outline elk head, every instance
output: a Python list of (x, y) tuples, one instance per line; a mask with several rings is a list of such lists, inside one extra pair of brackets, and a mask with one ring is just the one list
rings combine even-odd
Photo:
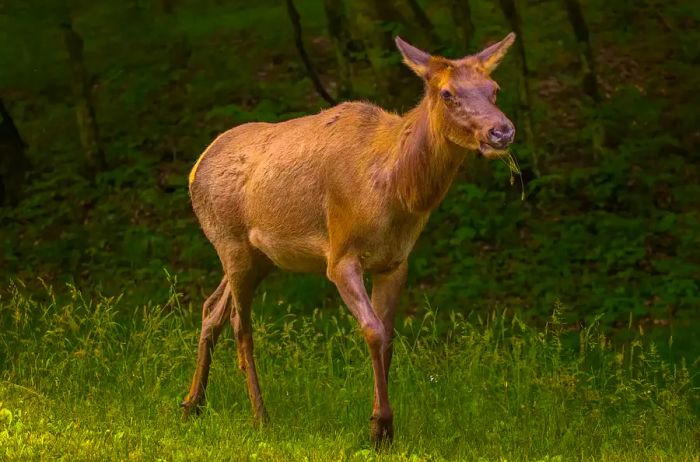
[(488, 47), (476, 54), (453, 60), (438, 56), (433, 56), (409, 44), (396, 36), (396, 44), (403, 56), (405, 64), (424, 80), (431, 116), (442, 121), (442, 130), (449, 141), (466, 149), (479, 150), (485, 157), (499, 157), (506, 154), (506, 148), (512, 143), (515, 133), (514, 125), (496, 105), (496, 98), (499, 86), (490, 76), (515, 40), (515, 34), (511, 33), (502, 40)]

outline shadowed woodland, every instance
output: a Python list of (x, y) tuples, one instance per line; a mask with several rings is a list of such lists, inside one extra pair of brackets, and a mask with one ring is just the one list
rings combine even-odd
[[(465, 166), (445, 202), (434, 214), (411, 259), (409, 313), (419, 309), (426, 297), (439, 308), (465, 310), (516, 309), (535, 316), (550, 313), (555, 299), (568, 306), (581, 321), (602, 313), (608, 323), (627, 322), (629, 314), (658, 323), (696, 316), (700, 300), (697, 156), (697, 8), (684, 1), (601, 2), (593, 1), (370, 1), (204, 2), (160, 1), (54, 3), (6, 1), (0, 15), (5, 38), (0, 45), (2, 226), (0, 258), (3, 276), (35, 286), (38, 278), (58, 288), (68, 281), (87, 291), (158, 300), (167, 294), (164, 269), (177, 277), (180, 289), (195, 305), (219, 280), (219, 263), (191, 213), (186, 186), (187, 173), (202, 150), (220, 132), (247, 121), (277, 121), (317, 111), (337, 101), (360, 98), (403, 113), (420, 98), (421, 82), (402, 66), (392, 38), (398, 34), (435, 53), (458, 58), (514, 31), (519, 35), (515, 47), (495, 76), (501, 85), (499, 104), (519, 128), (513, 151), (522, 174), (512, 173), (508, 165), (476, 159)], [(278, 276), (271, 284), (282, 302), (312, 308), (326, 305), (335, 292), (319, 278)]]
[[(101, 379), (111, 377), (124, 388), (104, 389), (105, 396), (144, 396), (142, 404), (129, 402), (135, 415), (167, 429), (192, 364), (201, 303), (221, 279), (221, 264), (192, 214), (186, 178), (198, 156), (220, 132), (250, 121), (276, 122), (317, 112), (345, 100), (366, 100), (398, 113), (412, 109), (422, 95), (422, 82), (403, 65), (393, 39), (397, 35), (434, 54), (458, 59), (515, 32), (518, 40), (493, 77), (501, 86), (498, 105), (517, 127), (512, 160), (490, 162), (475, 155), (464, 164), (445, 201), (434, 212), (410, 259), (407, 289), (398, 313), (399, 349), (397, 384), (418, 383), (396, 393), (398, 412), (417, 422), (391, 456), (398, 460), (536, 458), (558, 454), (601, 456), (601, 441), (627, 441), (621, 461), (644, 445), (648, 458), (697, 460), (697, 368), (700, 346), (696, 333), (700, 322), (700, 7), (690, 0), (181, 0), (27, 1), (0, 1), (0, 334), (0, 402), (0, 426), (0, 444), (17, 457), (53, 453), (27, 451), (15, 409), (23, 409), (28, 422), (33, 414), (16, 396), (45, 398), (53, 385), (41, 381), (49, 369), (62, 371), (66, 396), (94, 396)], [(272, 412), (284, 428), (296, 428), (279, 397), (290, 390), (300, 396), (327, 379), (344, 404), (365, 400), (368, 381), (363, 345), (345, 337), (354, 327), (337, 310), (341, 303), (333, 286), (320, 276), (277, 273), (262, 284), (254, 306), (264, 381), (278, 373), (291, 387), (271, 388)], [(105, 440), (125, 450), (116, 458), (154, 458), (163, 451), (184, 457), (211, 457), (203, 438), (220, 430), (213, 416), (192, 430), (176, 429), (155, 449), (129, 433), (131, 422), (118, 417)], [(338, 412), (331, 402), (315, 403), (306, 395), (313, 421), (302, 447), (326, 447), (310, 460), (327, 460), (343, 447), (341, 459), (372, 460), (359, 435), (325, 442), (322, 417)], [(411, 394), (443, 396), (434, 407), (450, 408), (445, 396), (459, 396), (465, 386), (486, 393), (485, 400), (459, 403), (478, 415), (498, 415), (493, 423), (434, 413), (431, 400), (414, 409)], [(282, 434), (245, 436), (244, 450), (274, 461), (301, 457)], [(245, 397), (226, 398), (226, 379), (215, 371), (214, 403), (237, 427), (247, 425)], [(561, 446), (539, 446), (516, 430), (542, 420), (541, 433)], [(64, 409), (51, 403), (53, 415), (31, 430), (55, 435)], [(180, 430), (201, 439), (197, 452), (179, 452)], [(352, 410), (331, 425), (355, 428), (367, 415)], [(442, 435), (463, 427), (450, 446), (421, 439), (424, 433)], [(568, 430), (592, 428), (601, 418), (610, 425), (586, 440)], [(285, 347), (312, 375), (284, 369)], [(438, 357), (469, 362), (463, 369), (431, 362)], [(577, 363), (562, 353), (562, 344), (581, 348)], [(99, 429), (102, 410), (81, 417)], [(351, 370), (364, 371), (364, 379), (349, 380)], [(544, 329), (541, 335), (527, 329), (522, 321)], [(325, 332), (331, 340), (324, 344), (314, 333)], [(563, 403), (582, 400), (562, 414)], [(477, 446), (462, 447), (475, 434)], [(236, 369), (230, 357), (221, 369)], [(469, 348), (475, 358), (458, 356)], [(516, 355), (531, 350), (526, 361)]]

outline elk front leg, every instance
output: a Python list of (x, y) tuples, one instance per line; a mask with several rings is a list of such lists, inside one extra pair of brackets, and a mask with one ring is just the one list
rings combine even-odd
[(392, 343), (394, 331), (394, 322), (396, 311), (399, 301), (401, 292), (405, 283), (407, 274), (407, 262), (403, 261), (395, 270), (385, 273), (378, 273), (373, 275), (372, 284), (372, 305), (375, 312), (382, 322), (385, 330), (385, 334), (388, 339), (388, 347), (384, 350), (383, 361), (387, 384), (392, 357)]
[(356, 258), (346, 257), (329, 266), (328, 277), (336, 286), (342, 298), (359, 323), (368, 346), (372, 361), (374, 376), (374, 402), (370, 426), (372, 439), (377, 445), (393, 440), (393, 412), (390, 406), (388, 395), (387, 376), (384, 363), (384, 356), (389, 346), (389, 339), (386, 333), (386, 329), (381, 320), (374, 311), (364, 285), (362, 267)]
[(199, 342), (196, 368), (188, 394), (181, 404), (183, 411), (183, 419), (185, 420), (192, 414), (198, 414), (205, 399), (205, 393), (213, 351), (221, 331), (226, 322), (230, 308), (229, 300), (230, 292), (226, 277), (224, 277), (218, 287), (208, 298), (203, 305), (202, 320), (202, 327)]

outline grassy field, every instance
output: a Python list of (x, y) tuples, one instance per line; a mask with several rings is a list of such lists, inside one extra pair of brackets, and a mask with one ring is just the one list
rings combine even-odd
[[(519, 126), (514, 152), (523, 168), (525, 201), (505, 164), (474, 161), (462, 169), (444, 203), (435, 211), (413, 253), (390, 383), (396, 441), (378, 454), (369, 443), (372, 373), (366, 347), (331, 284), (320, 277), (276, 274), (262, 284), (269, 296), (255, 302), (255, 337), (259, 375), (272, 425), (264, 430), (253, 429), (243, 378), (235, 363), (235, 345), (227, 331), (215, 354), (206, 411), (201, 418), (182, 424), (179, 408), (194, 369), (201, 299), (222, 268), (192, 213), (186, 177), (201, 151), (222, 131), (251, 120), (273, 122), (316, 112), (327, 106), (315, 92), (296, 49), (284, 2), (276, 0), (77, 1), (64, 8), (55, 2), (8, 0), (0, 6), (0, 90), (26, 144), (33, 167), (23, 200), (15, 208), (0, 207), (0, 462), (7, 460), (485, 460), (644, 460), (700, 461), (700, 221), (699, 76), (700, 8), (690, 0), (583, 1), (603, 100), (593, 105), (582, 91), (580, 50), (562, 1), (522, 2), (523, 41), (529, 66), (536, 151), (526, 145), (518, 96), (521, 76), (516, 55), (506, 58), (494, 77), (503, 87), (498, 104)], [(476, 34), (468, 47), (459, 37), (463, 28), (448, 1), (422, 1), (438, 39), (424, 41), (414, 21), (382, 22), (381, 26), (425, 49), (455, 58), (475, 51), (511, 31), (498, 1), (471, 0)], [(85, 174), (67, 54), (59, 27), (68, 12), (85, 43), (84, 55), (108, 168), (93, 178)], [(335, 95), (340, 74), (321, 1), (297, 0), (305, 45), (325, 87)], [(358, 35), (352, 48), (354, 99), (381, 102), (384, 96), (369, 58), (377, 52), (386, 58), (385, 66), (401, 66), (398, 51)], [(405, 111), (420, 99), (421, 83), (404, 67), (391, 85), (416, 89), (385, 107)], [(601, 122), (606, 134), (604, 150), (596, 153), (591, 144)], [(180, 277), (176, 291), (161, 279), (164, 268)], [(534, 153), (539, 157), (540, 177), (533, 175)], [(176, 6), (169, 14), (159, 8), (168, 2)]]
[(235, 365), (235, 343), (225, 334), (215, 355), (206, 410), (202, 417), (186, 424), (180, 421), (178, 403), (185, 393), (193, 369), (198, 331), (196, 314), (181, 306), (176, 294), (160, 306), (124, 307), (118, 299), (87, 300), (76, 290), (70, 299), (58, 302), (49, 288), (41, 297), (27, 298), (21, 286), (9, 289), (0, 306), (0, 459), (141, 460), (618, 460), (699, 460), (698, 389), (693, 386), (697, 360), (665, 362), (643, 332), (637, 329), (628, 342), (613, 347), (595, 324), (576, 332), (560, 322), (557, 310), (543, 329), (529, 327), (513, 317), (495, 314), (487, 319), (453, 316), (447, 329), (439, 327), (432, 309), (421, 319), (405, 318), (396, 342), (391, 387), (397, 437), (392, 447), (377, 453), (370, 446), (367, 427), (371, 404), (371, 369), (365, 346), (344, 309), (301, 317), (294, 314), (270, 315), (276, 306), (264, 296), (256, 311), (256, 348), (263, 391), (273, 424), (264, 430), (253, 429), (242, 376)]

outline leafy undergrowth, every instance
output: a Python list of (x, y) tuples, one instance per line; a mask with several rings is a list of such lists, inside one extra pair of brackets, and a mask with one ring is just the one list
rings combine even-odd
[[(700, 7), (686, 0), (624, 1), (591, 0), (583, 3), (590, 29), (602, 100), (593, 106), (581, 90), (578, 46), (562, 2), (526, 2), (522, 5), (523, 41), (531, 71), (534, 128), (540, 176), (533, 175), (533, 151), (527, 146), (518, 100), (518, 56), (508, 56), (493, 76), (502, 87), (498, 105), (519, 127), (513, 150), (523, 168), (523, 183), (510, 184), (511, 175), (505, 164), (476, 161), (465, 165), (443, 204), (433, 214), (410, 259), (409, 285), (417, 302), (410, 309), (422, 316), (420, 300), (426, 292), (438, 306), (458, 306), (486, 313), (498, 306), (518, 307), (529, 319), (544, 318), (556, 298), (571, 306), (573, 319), (589, 321), (604, 312), (601, 322), (611, 327), (626, 323), (629, 313), (653, 323), (697, 322), (700, 303), (700, 154), (698, 72), (700, 32)], [(92, 178), (84, 178), (66, 51), (57, 28), (66, 9), (23, 0), (7, 2), (0, 26), (10, 40), (0, 40), (0, 91), (24, 138), (34, 167), (22, 201), (16, 208), (0, 208), (0, 279), (46, 280), (58, 288), (68, 281), (88, 293), (122, 294), (128, 305), (162, 298), (168, 290), (161, 283), (162, 268), (179, 275), (186, 296), (199, 301), (206, 287), (220, 278), (220, 263), (192, 213), (187, 190), (187, 173), (205, 147), (222, 131), (249, 121), (274, 122), (317, 112), (326, 104), (317, 96), (296, 51), (283, 1), (225, 2), (218, 0), (177, 0), (171, 13), (165, 15), (154, 1), (73, 1), (70, 8), (76, 29), (85, 39), (85, 64), (92, 78), (96, 115), (109, 168)], [(476, 34), (468, 50), (457, 43), (461, 27), (455, 23), (449, 1), (420, 1), (441, 37), (437, 43), (420, 42), (418, 31), (408, 24), (385, 23), (386, 27), (421, 47), (457, 58), (510, 32), (497, 1), (471, 0)], [(309, 55), (329, 91), (338, 83), (338, 71), (321, 1), (297, 0)], [(278, 278), (274, 292), (285, 301), (309, 309), (339, 304), (324, 281)], [(366, 55), (353, 52), (356, 90), (352, 97), (380, 103), (384, 97)], [(393, 88), (415, 87), (393, 107), (404, 112), (420, 99), (420, 82), (405, 68)], [(390, 66), (400, 66), (398, 51), (377, 46)], [(607, 135), (601, 153), (592, 148), (594, 132), (602, 127)]]
[(181, 423), (177, 406), (192, 374), (197, 336), (196, 316), (182, 307), (176, 294), (161, 306), (150, 305), (127, 310), (118, 299), (100, 298), (87, 300), (75, 289), (69, 301), (57, 303), (50, 288), (39, 301), (12, 285), (0, 303), (0, 403), (0, 459), (143, 460), (691, 460), (699, 460), (698, 390), (692, 386), (697, 364), (668, 363), (660, 359), (653, 344), (639, 331), (629, 342), (613, 347), (595, 323), (579, 332), (575, 348), (565, 347), (564, 337), (573, 333), (560, 321), (557, 309), (544, 329), (533, 329), (514, 317), (493, 314), (489, 319), (454, 317), (447, 332), (437, 328), (432, 310), (420, 321), (407, 322), (396, 341), (390, 392), (395, 413), (396, 440), (391, 447), (376, 454), (368, 442), (368, 419), (371, 402), (371, 371), (364, 343), (344, 310), (333, 314), (318, 312), (303, 318), (290, 314), (277, 319), (266, 317), (263, 303), (255, 324), (258, 367), (272, 425), (264, 430), (253, 429), (243, 380), (235, 365), (235, 346), (229, 335), (222, 338), (213, 363), (206, 413), (194, 421)]

